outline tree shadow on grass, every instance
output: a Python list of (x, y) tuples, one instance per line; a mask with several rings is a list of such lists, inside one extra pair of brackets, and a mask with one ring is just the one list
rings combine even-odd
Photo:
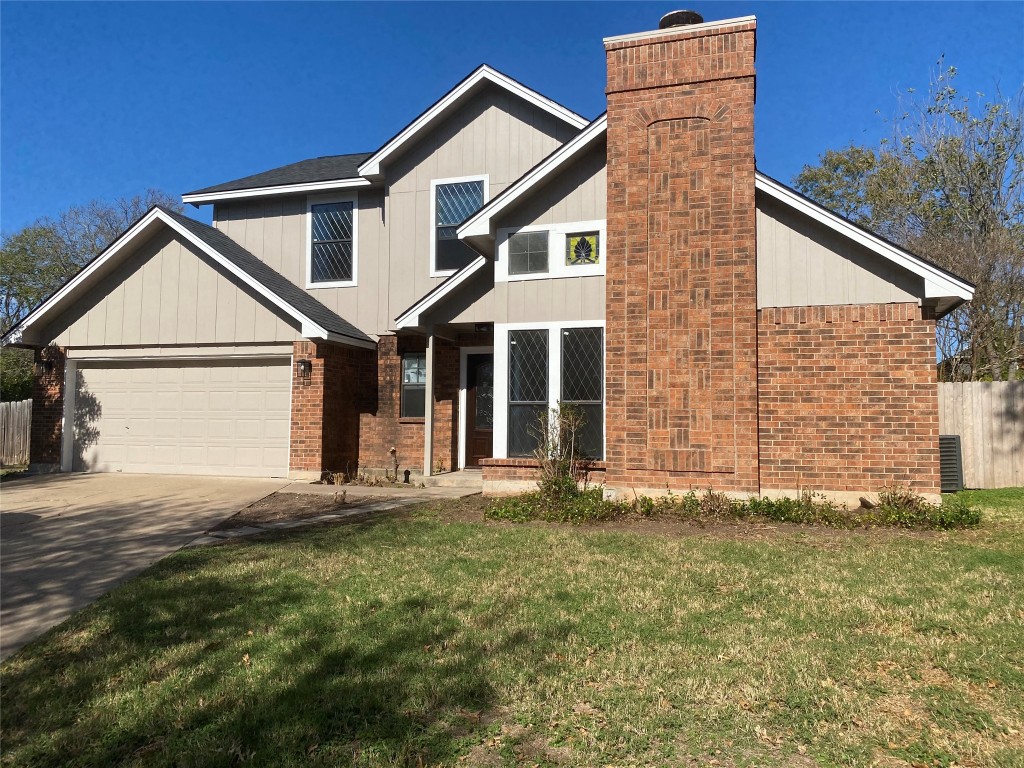
[(317, 581), (301, 570), (284, 568), (271, 576), (259, 567), (262, 558), (275, 559), (268, 542), (234, 552), (229, 575), (205, 566), (210, 555), (201, 552), (167, 560), (74, 619), (48, 642), (31, 645), (6, 668), (3, 683), (5, 763), (42, 765), (179, 764), (191, 765), (234, 764), (426, 765), (453, 761), (482, 724), (478, 714), (494, 709), (504, 683), (492, 679), (495, 658), (512, 659), (517, 670), (543, 669), (545, 651), (568, 636), (573, 627), (563, 621), (539, 630), (516, 621), (520, 607), (508, 601), (491, 605), (447, 597), (444, 587), (411, 586), (408, 594), (394, 601), (357, 589), (343, 577), (336, 583)]

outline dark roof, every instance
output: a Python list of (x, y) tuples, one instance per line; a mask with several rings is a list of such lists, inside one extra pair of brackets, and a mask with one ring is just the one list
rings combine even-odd
[(187, 195), (211, 193), (287, 185), (358, 178), (358, 166), (373, 153), (357, 153), (351, 154), (319, 157), (302, 161), (187, 193)]
[(373, 343), (371, 338), (300, 288), (217, 229), (162, 206), (156, 206), (162, 211), (258, 282), (298, 311), (330, 332), (355, 340)]

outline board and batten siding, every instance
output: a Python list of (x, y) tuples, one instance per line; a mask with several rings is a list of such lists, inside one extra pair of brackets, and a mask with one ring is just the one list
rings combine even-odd
[(247, 287), (169, 230), (165, 229), (140, 245), (137, 251), (116, 268), (67, 312), (54, 320), (45, 332), (45, 337), (61, 347), (84, 347), (288, 342), (301, 338), (298, 325), (283, 320)]
[(758, 307), (808, 306), (915, 302), (924, 297), (923, 280), (801, 214), (785, 207), (759, 192), (756, 199)]
[[(486, 86), (385, 168), (387, 189), (359, 190), (357, 285), (349, 288), (307, 288), (310, 294), (367, 333), (379, 335), (394, 329), (396, 318), (445, 278), (430, 278), (431, 210), (431, 180), (487, 175), (489, 197), (493, 197), (578, 131), (550, 114), (498, 88)], [(298, 285), (306, 289), (306, 196), (216, 204), (213, 224)]]
[[(495, 283), (492, 290), (477, 289), (474, 295), (472, 285), (464, 287), (463, 293), (477, 297), (472, 302), (454, 300), (449, 307), (440, 307), (431, 320), (435, 322), (480, 322), (491, 321), (500, 323), (579, 321), (603, 319), (605, 315), (605, 277), (591, 276), (524, 280)], [(545, 185), (531, 192), (526, 200), (500, 217), (497, 222), (498, 229), (532, 226), (555, 225), (575, 222), (605, 220), (606, 214), (606, 145), (600, 142)], [(489, 287), (494, 273), (488, 268), (487, 276), (480, 283)], [(560, 253), (551, 253), (548, 258), (559, 259), (565, 256)]]

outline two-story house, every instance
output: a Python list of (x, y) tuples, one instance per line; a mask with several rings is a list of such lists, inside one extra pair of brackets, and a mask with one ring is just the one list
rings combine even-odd
[(658, 30), (606, 39), (608, 113), (590, 121), (488, 66), (479, 67), (374, 152), (315, 158), (187, 193), (185, 203), (213, 206), (213, 227), (167, 210), (154, 208), (16, 328), (6, 340), (39, 349), (32, 445), (33, 463), (71, 470), (317, 477), (323, 471), (406, 469), (415, 477), (479, 469), (486, 491), (514, 490), (531, 484), (537, 415), (560, 403), (573, 403), (587, 416), (583, 442), (611, 490), (659, 492), (706, 486), (738, 493), (782, 494), (811, 487), (843, 498), (899, 481), (928, 494), (939, 491), (934, 320), (973, 296), (967, 282), (843, 219), (754, 169), (755, 18), (705, 22), (691, 13), (666, 16)]

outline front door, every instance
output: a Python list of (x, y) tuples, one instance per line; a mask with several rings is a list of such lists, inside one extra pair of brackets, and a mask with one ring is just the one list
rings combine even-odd
[(494, 369), (493, 354), (469, 354), (466, 361), (466, 467), (479, 467), (481, 459), (493, 457), (493, 375)]

